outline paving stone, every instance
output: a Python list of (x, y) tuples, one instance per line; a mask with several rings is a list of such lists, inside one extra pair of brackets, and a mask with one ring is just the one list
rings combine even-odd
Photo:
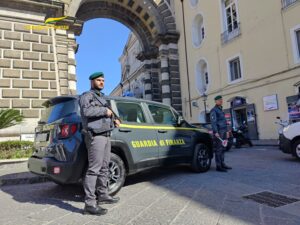
[(53, 41), (51, 36), (41, 36), (41, 42), (44, 43), (48, 44), (52, 44)]
[(41, 72), (41, 78), (45, 80), (55, 80), (56, 78), (56, 73), (54, 72)]
[(17, 23), (15, 23), (14, 26), (14, 30), (17, 31), (26, 32), (30, 32), (30, 30), (27, 24)]
[(54, 55), (52, 54), (42, 53), (42, 60), (45, 61), (49, 61), (53, 62), (54, 60)]
[(32, 100), (32, 108), (43, 108), (42, 104), (46, 101), (44, 100)]
[(42, 90), (42, 98), (50, 98), (58, 96), (57, 95), (57, 91), (48, 91)]
[(51, 81), (50, 84), (50, 88), (53, 89), (57, 89), (57, 82), (55, 81)]
[(8, 87), (9, 89), (11, 81), (10, 79), (9, 79), (0, 79), (0, 87)]

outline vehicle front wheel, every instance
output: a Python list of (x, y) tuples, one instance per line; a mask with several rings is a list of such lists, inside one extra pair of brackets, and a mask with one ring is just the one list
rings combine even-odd
[(111, 195), (115, 195), (122, 187), (125, 181), (126, 175), (126, 170), (125, 165), (122, 159), (117, 155), (113, 153), (111, 153), (111, 159), (109, 165), (109, 194)]
[(192, 164), (192, 169), (196, 172), (205, 172), (209, 170), (211, 165), (210, 149), (204, 144), (203, 144), (200, 143), (195, 146), (193, 159)]
[(295, 141), (292, 147), (292, 152), (293, 156), (294, 156), (298, 159), (300, 160), (300, 139), (299, 139)]

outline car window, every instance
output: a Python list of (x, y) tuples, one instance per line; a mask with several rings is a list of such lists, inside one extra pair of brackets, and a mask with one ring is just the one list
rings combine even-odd
[(118, 110), (119, 116), (122, 121), (132, 122), (139, 123), (144, 123), (146, 122), (144, 114), (140, 105), (135, 103), (123, 102), (116, 102), (116, 105)]
[(70, 101), (61, 102), (57, 104), (53, 105), (50, 105), (43, 110), (42, 111), (41, 117), (41, 121), (48, 123), (51, 123), (55, 121), (65, 117), (69, 115), (74, 113), (78, 113), (78, 104), (77, 100), (68, 100)]
[(150, 111), (152, 116), (155, 123), (164, 124), (170, 124), (174, 125), (176, 123), (176, 119), (174, 115), (170, 109), (163, 107), (152, 105), (148, 105), (148, 107)]

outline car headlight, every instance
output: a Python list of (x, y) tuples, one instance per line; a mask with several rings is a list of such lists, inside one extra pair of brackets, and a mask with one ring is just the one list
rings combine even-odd
[(290, 126), (289, 125), (283, 128), (283, 132), (287, 132)]

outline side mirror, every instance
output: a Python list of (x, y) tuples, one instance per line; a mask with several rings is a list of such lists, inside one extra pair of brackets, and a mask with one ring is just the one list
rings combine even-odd
[(184, 118), (182, 116), (178, 116), (177, 120), (177, 124), (178, 126), (182, 125), (183, 121), (184, 123)]

